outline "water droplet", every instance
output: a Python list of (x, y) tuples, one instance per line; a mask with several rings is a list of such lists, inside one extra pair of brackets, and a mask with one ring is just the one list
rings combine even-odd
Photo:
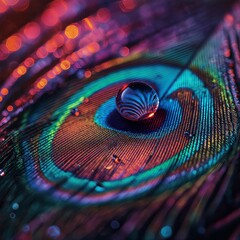
[(78, 108), (73, 108), (71, 111), (71, 115), (78, 117), (80, 114), (80, 110), (79, 112)]
[(193, 136), (193, 134), (188, 131), (186, 131), (185, 133), (184, 131), (184, 135), (187, 139), (191, 139)]
[(73, 165), (68, 168), (70, 172), (76, 173), (81, 169), (81, 165), (78, 163), (74, 163)]
[(5, 173), (3, 169), (0, 169), (0, 177), (6, 176), (5, 175)]
[(163, 229), (160, 230), (160, 234), (161, 234), (163, 238), (170, 238), (172, 235), (172, 228), (169, 226), (167, 225), (161, 228)]
[(14, 210), (18, 210), (19, 208), (19, 204), (16, 202), (12, 204), (12, 209)]
[(85, 98), (84, 101), (84, 103), (89, 103), (89, 98)]
[(48, 227), (47, 232), (48, 236), (50, 236), (50, 237), (55, 239), (56, 238), (60, 236), (61, 235), (61, 231), (59, 227), (55, 225), (51, 225), (53, 226)]
[(107, 170), (111, 170), (113, 166), (111, 165), (107, 166), (104, 168)]
[(217, 81), (218, 80), (214, 79), (213, 78), (212, 83), (217, 83)]
[(4, 139), (6, 138), (2, 137), (0, 138), (0, 142), (2, 142), (6, 140)]
[(95, 188), (95, 191), (99, 192), (103, 192), (105, 189), (102, 183), (100, 182), (98, 182)]
[(118, 164), (121, 163), (121, 159), (116, 155), (113, 154), (112, 162), (113, 160), (113, 162)]
[(110, 224), (112, 229), (115, 229), (113, 230), (119, 229), (120, 225), (120, 224), (117, 220), (113, 220), (113, 222), (112, 220)]
[(138, 121), (147, 119), (153, 117), (158, 108), (159, 104), (159, 98), (156, 92), (152, 87), (147, 84), (143, 82), (133, 82), (123, 86), (119, 91), (117, 95), (116, 100), (117, 109), (121, 116), (129, 120), (134, 121)]

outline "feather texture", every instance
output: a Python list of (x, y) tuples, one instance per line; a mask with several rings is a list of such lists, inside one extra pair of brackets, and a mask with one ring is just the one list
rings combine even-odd
[[(7, 24), (2, 24), (0, 52), (0, 94), (0, 133), (0, 189), (2, 196), (0, 200), (0, 227), (3, 239), (218, 239), (236, 239), (239, 235), (239, 191), (237, 183), (239, 179), (239, 117), (240, 5), (239, 1), (214, 0), (208, 1), (133, 1), (87, 1), (65, 0), (44, 1), (40, 4), (36, 1), (19, 0), (11, 3), (0, 1), (0, 21), (6, 20)], [(122, 118), (116, 110), (115, 97), (120, 88), (133, 81), (143, 81), (153, 86), (160, 98), (160, 105), (154, 117), (143, 122), (132, 122)]]

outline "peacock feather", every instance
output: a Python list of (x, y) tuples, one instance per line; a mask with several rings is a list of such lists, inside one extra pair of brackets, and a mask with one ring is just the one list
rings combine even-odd
[[(240, 2), (231, 0), (209, 0), (197, 1), (183, 0), (167, 1), (123, 0), (119, 1), (75, 0), (34, 1), (24, 0), (0, 0), (0, 162), (0, 239), (109, 239), (113, 240), (130, 239), (182, 239), (240, 239), (239, 149), (240, 73)], [(116, 105), (116, 95), (121, 88), (137, 81), (143, 82), (152, 87), (159, 98), (159, 106), (153, 117), (143, 121), (130, 121), (119, 114)], [(143, 108), (158, 106), (156, 96), (146, 96), (139, 91), (137, 99), (130, 97), (123, 111), (130, 111), (137, 116)]]

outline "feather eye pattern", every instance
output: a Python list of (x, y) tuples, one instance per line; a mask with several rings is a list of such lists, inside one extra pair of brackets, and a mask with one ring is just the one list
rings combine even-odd
[[(0, 219), (1, 239), (192, 239), (237, 239), (239, 235), (239, 156), (240, 18), (240, 2), (223, 0), (197, 1), (146, 1), (142, 0), (100, 1), (71, 0), (39, 1), (20, 0), (16, 1), (0, 1), (0, 22), (7, 21), (1, 26), (0, 39), (0, 181)], [(137, 122), (122, 118), (117, 110), (115, 100), (119, 89), (134, 82), (143, 82), (154, 88), (160, 100), (158, 108), (152, 118)], [(148, 101), (143, 94), (141, 104)], [(127, 110), (134, 112), (134, 108)]]

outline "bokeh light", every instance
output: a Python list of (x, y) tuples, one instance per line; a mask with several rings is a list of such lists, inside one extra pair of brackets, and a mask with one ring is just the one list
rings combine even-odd
[(88, 29), (93, 30), (94, 28), (94, 26), (92, 22), (89, 18), (86, 18), (82, 20), (85, 22), (85, 25)]
[(47, 26), (52, 27), (50, 26), (54, 26), (58, 23), (59, 19), (59, 18), (55, 10), (53, 9), (47, 9), (43, 14), (41, 18), (42, 22)]
[(75, 39), (79, 34), (79, 30), (77, 26), (73, 24), (72, 24), (68, 26), (67, 26), (65, 30), (65, 34), (68, 38), (73, 39)]
[(12, 112), (13, 111), (13, 107), (14, 106), (10, 105), (7, 107), (7, 111)]
[(102, 8), (98, 10), (97, 15), (98, 21), (103, 22), (105, 22), (109, 21), (109, 20), (111, 16), (110, 11), (106, 8)]
[(42, 89), (46, 86), (48, 82), (46, 78), (42, 78), (37, 84), (37, 87), (40, 89)]
[(26, 67), (22, 65), (23, 66), (19, 66), (17, 70), (17, 72), (20, 76), (24, 75), (27, 71)]
[(8, 7), (7, 8), (6, 4), (4, 4), (1, 0), (0, 3), (0, 13), (3, 13), (7, 11)]
[(23, 12), (28, 9), (28, 8), (30, 4), (29, 0), (20, 0), (16, 5), (12, 6), (13, 10), (16, 12)]
[(35, 22), (30, 22), (32, 23), (29, 23), (25, 26), (24, 31), (25, 36), (29, 39), (34, 39), (38, 37), (40, 33), (40, 29), (39, 24)]
[(20, 0), (2, 0), (5, 5), (8, 6), (12, 6), (16, 5), (19, 1)]
[(64, 70), (68, 70), (69, 69), (71, 65), (69, 61), (68, 60), (64, 60), (60, 63), (60, 67)]
[(5, 96), (7, 95), (9, 91), (8, 90), (7, 88), (3, 88), (2, 90), (1, 88), (1, 94)]
[(15, 35), (14, 35), (10, 37), (9, 37), (6, 42), (6, 46), (7, 48), (10, 52), (14, 52), (20, 49), (22, 44), (22, 41), (20, 37)]

